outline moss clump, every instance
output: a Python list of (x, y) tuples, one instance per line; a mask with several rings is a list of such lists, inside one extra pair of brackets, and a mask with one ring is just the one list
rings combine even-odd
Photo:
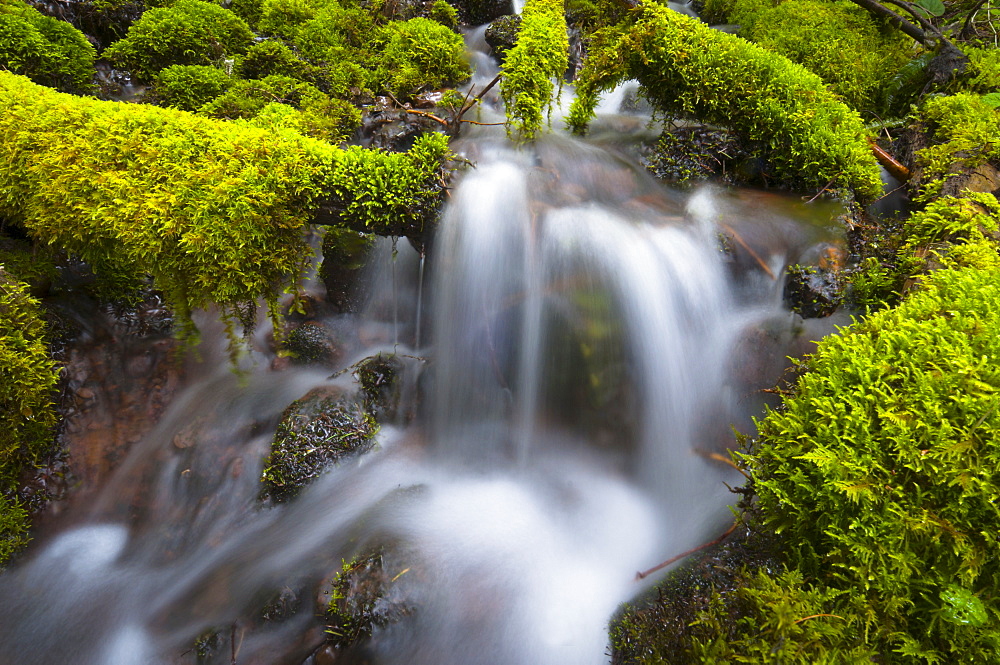
[(913, 41), (901, 33), (876, 23), (868, 12), (851, 2), (822, 0), (789, 0), (777, 6), (764, 9), (753, 23), (740, 31), (740, 35), (805, 67), (822, 78), (844, 102), (856, 109), (880, 108), (882, 104), (881, 92), (890, 78), (909, 58), (908, 43)]
[(205, 65), (172, 65), (159, 72), (155, 77), (152, 93), (156, 100), (162, 105), (189, 111), (195, 111), (224, 93), (233, 83), (232, 77), (217, 67)]
[(918, 200), (927, 201), (941, 194), (955, 194), (949, 185), (949, 181), (960, 182), (963, 176), (984, 164), (1000, 160), (1000, 110), (989, 105), (978, 94), (960, 93), (950, 96), (929, 98), (924, 104), (917, 118), (919, 123), (931, 131), (935, 144), (917, 152), (917, 162), (923, 171), (921, 179), (922, 187)]
[(78, 98), (46, 90), (20, 77), (0, 72), (0, 212), (40, 241), (73, 252), (97, 267), (111, 266), (137, 274), (150, 273), (178, 316), (181, 336), (194, 332), (189, 319), (192, 309), (218, 303), (232, 321), (246, 321), (254, 301), (263, 297), (278, 318), (277, 294), (293, 285), (311, 254), (302, 232), (323, 201), (357, 211), (359, 220), (373, 228), (392, 228), (410, 214), (420, 219), (437, 206), (441, 189), (430, 186), (448, 150), (444, 136), (420, 140), (412, 153), (391, 155), (357, 148), (347, 152), (280, 127), (265, 130), (244, 122), (221, 122), (171, 109)]
[(223, 60), (245, 52), (252, 42), (254, 35), (244, 20), (218, 5), (200, 0), (178, 0), (171, 5), (146, 11), (139, 20), (130, 27), (125, 37), (104, 50), (103, 56), (119, 67), (130, 71), (141, 80), (151, 81), (159, 70), (172, 65), (205, 65), (220, 64)]
[(28, 514), (13, 496), (21, 472), (38, 461), (52, 446), (57, 419), (53, 399), (58, 377), (58, 370), (50, 356), (45, 341), (45, 325), (41, 319), (38, 303), (27, 294), (27, 286), (15, 280), (0, 265), (0, 377), (0, 450), (0, 566), (27, 541)]
[[(500, 82), (501, 94), (506, 105), (508, 134), (532, 141), (547, 121), (568, 66), (568, 38), (563, 0), (528, 0), (521, 15), (521, 25), (515, 46), (506, 53), (503, 66), (503, 77)], [(559, 89), (555, 81), (560, 82)]]
[(779, 176), (802, 187), (824, 187), (831, 184), (852, 187), (862, 199), (875, 199), (882, 190), (879, 168), (868, 146), (866, 129), (856, 113), (837, 100), (818, 77), (786, 59), (732, 35), (714, 31), (701, 22), (647, 2), (634, 11), (626, 24), (598, 31), (577, 83), (577, 96), (568, 119), (575, 131), (583, 131), (595, 108), (599, 94), (630, 78), (638, 79), (649, 98), (662, 110), (730, 127), (757, 144)]
[(305, 135), (338, 144), (345, 140), (361, 122), (360, 111), (348, 102), (330, 97), (311, 84), (286, 76), (272, 75), (260, 80), (247, 80), (237, 81), (224, 93), (200, 108), (201, 113), (218, 118), (256, 118), (255, 126), (292, 129)]
[(446, 136), (442, 134), (425, 134), (418, 138), (412, 149), (406, 153), (391, 153), (352, 147), (346, 150), (338, 161), (332, 177), (333, 191), (341, 203), (331, 211), (339, 225), (387, 236), (406, 236), (418, 239), (436, 220), (440, 206), (443, 187), (439, 165), (450, 155)]
[(994, 662), (1000, 640), (1000, 562), (997, 558), (1000, 516), (1000, 409), (996, 408), (1000, 384), (1000, 335), (1000, 271), (994, 267), (936, 271), (896, 309), (879, 312), (840, 335), (823, 339), (791, 397), (760, 424), (761, 445), (750, 461), (765, 522), (788, 538), (790, 562), (811, 581), (845, 594), (860, 621), (870, 646), (894, 663)]
[(806, 582), (797, 570), (785, 570), (776, 575), (760, 570), (752, 575), (745, 574), (739, 586), (728, 594), (714, 594), (707, 610), (699, 614), (694, 623), (689, 662), (707, 665), (738, 663), (776, 663), (806, 665), (836, 665), (874, 662), (875, 652), (865, 643), (862, 621), (843, 609), (845, 592)]
[(296, 496), (307, 483), (349, 455), (366, 451), (373, 446), (378, 427), (373, 418), (364, 411), (360, 404), (344, 396), (338, 389), (315, 389), (287, 408), (277, 429), (271, 452), (262, 474), (264, 496), (276, 502), (284, 502)]
[(459, 21), (457, 9), (445, 0), (434, 0), (428, 12), (428, 17), (433, 20), (453, 30), (457, 30)]
[(411, 96), (425, 87), (435, 88), (464, 81), (470, 77), (470, 71), (464, 55), (464, 43), (461, 36), (437, 22), (426, 18), (415, 18), (405, 21), (391, 22), (382, 28), (371, 45), (380, 52), (375, 86), (405, 97)]
[(68, 92), (81, 93), (91, 91), (95, 70), (96, 51), (84, 35), (70, 24), (42, 14), (21, 0), (0, 0), (0, 68), (26, 76), (41, 84)]
[(279, 39), (269, 39), (255, 44), (248, 49), (245, 55), (238, 59), (236, 69), (240, 78), (247, 79), (264, 79), (269, 76), (276, 75), (285, 76), (309, 82), (321, 86), (322, 75), (317, 68), (301, 59), (289, 46)]
[(971, 92), (986, 94), (1000, 92), (1000, 50), (993, 48), (982, 48), (966, 46), (962, 48), (969, 59), (969, 63), (962, 79), (962, 87)]

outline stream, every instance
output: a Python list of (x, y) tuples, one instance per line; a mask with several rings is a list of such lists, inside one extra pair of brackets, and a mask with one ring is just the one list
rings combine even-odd
[[(762, 192), (717, 190), (673, 191), (655, 182), (637, 163), (629, 137), (606, 138), (622, 126), (643, 127), (644, 119), (611, 112), (586, 141), (553, 134), (530, 148), (516, 149), (488, 128), (471, 128), (455, 147), (477, 167), (462, 174), (424, 260), (404, 241), (382, 243), (369, 267), (362, 312), (328, 315), (321, 323), (336, 332), (341, 354), (334, 368), (277, 364), (262, 329), (239, 374), (228, 367), (217, 325), (204, 318), (202, 347), (142, 436), (119, 446), (120, 457), (97, 482), (74, 493), (17, 564), (0, 577), (0, 664), (151, 665), (172, 663), (450, 665), (597, 665), (608, 662), (607, 625), (616, 608), (663, 577), (636, 580), (636, 573), (718, 536), (728, 528), (740, 474), (720, 460), (735, 443), (732, 426), (748, 433), (788, 362), (833, 328), (832, 319), (804, 321), (783, 307), (780, 276), (787, 264), (811, 262), (839, 241), (830, 228), (834, 209)], [(402, 360), (411, 416), (385, 419), (373, 451), (343, 461), (286, 503), (262, 506), (260, 478), (276, 426), (287, 405), (319, 387), (356, 392), (350, 366), (378, 353)], [(342, 653), (326, 648), (317, 602), (343, 563), (378, 549), (388, 589), (379, 602), (395, 611), (363, 643)], [(261, 607), (285, 589), (297, 598), (274, 621), (261, 620)], [(122, 376), (148, 376), (151, 368), (123, 362)], [(196, 639), (214, 634), (215, 651), (198, 655)]]

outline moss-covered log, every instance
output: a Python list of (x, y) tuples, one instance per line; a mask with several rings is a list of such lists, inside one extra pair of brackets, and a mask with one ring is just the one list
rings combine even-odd
[(0, 72), (0, 215), (24, 227), (36, 239), (77, 254), (101, 270), (151, 274), (183, 320), (195, 308), (217, 303), (231, 316), (245, 310), (246, 304), (263, 297), (273, 306), (281, 290), (295, 283), (310, 254), (302, 231), (323, 205), (341, 212), (320, 220), (337, 224), (350, 217), (371, 232), (395, 232), (408, 221), (420, 227), (438, 204), (440, 167), (448, 148), (442, 135), (425, 135), (408, 155), (341, 149), (281, 127), (261, 127), (251, 121), (218, 121), (175, 110), (73, 97), (38, 86), (24, 78)]
[(571, 110), (569, 122), (576, 131), (583, 131), (593, 114), (599, 94), (628, 79), (638, 79), (648, 97), (662, 110), (729, 127), (757, 143), (778, 174), (803, 186), (822, 187), (831, 184), (852, 187), (861, 198), (872, 199), (881, 193), (880, 171), (867, 142), (867, 132), (859, 116), (829, 92), (821, 79), (804, 68), (737, 37), (710, 29), (706, 24), (648, 1), (632, 11), (627, 22), (598, 32), (577, 82), (578, 97)]

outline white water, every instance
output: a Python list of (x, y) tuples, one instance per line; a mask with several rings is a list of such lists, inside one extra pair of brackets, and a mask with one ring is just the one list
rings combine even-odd
[[(388, 299), (394, 324), (363, 317), (335, 322), (351, 335), (352, 360), (372, 352), (371, 344), (429, 358), (419, 417), (411, 424), (383, 427), (378, 450), (330, 471), (292, 503), (260, 511), (258, 479), (277, 418), (286, 405), (315, 386), (351, 380), (305, 370), (268, 371), (266, 359), (242, 382), (221, 367), (187, 390), (149, 436), (133, 448), (108, 486), (37, 546), (20, 566), (0, 577), (0, 664), (146, 665), (191, 662), (194, 637), (211, 628), (234, 640), (213, 663), (303, 663), (316, 645), (312, 601), (318, 581), (339, 569), (341, 560), (384, 545), (387, 576), (396, 578), (393, 591), (413, 612), (376, 632), (364, 657), (384, 665), (581, 665), (606, 663), (606, 624), (617, 606), (643, 590), (634, 573), (718, 535), (728, 524), (733, 472), (704, 454), (724, 451), (724, 431), (748, 417), (730, 368), (740, 332), (771, 316), (792, 323), (775, 302), (776, 285), (750, 269), (735, 290), (716, 240), (717, 197), (707, 192), (686, 203), (653, 185), (613, 155), (568, 139), (553, 139), (526, 153), (481, 143), (469, 153), (478, 163), (455, 191), (428, 259), (429, 346), (414, 350), (417, 295), (400, 296), (418, 284), (418, 262), (402, 253), (372, 302)], [(309, 588), (298, 618), (243, 634), (263, 600), (284, 586)], [(776, 249), (777, 264), (791, 258)]]

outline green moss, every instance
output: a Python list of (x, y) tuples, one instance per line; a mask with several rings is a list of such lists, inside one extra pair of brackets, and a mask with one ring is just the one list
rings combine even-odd
[(46, 345), (44, 323), (41, 319), (38, 302), (29, 296), (26, 285), (15, 280), (0, 265), (0, 375), (3, 379), (0, 383), (0, 566), (27, 541), (28, 515), (12, 496), (21, 472), (38, 461), (53, 445), (57, 419), (53, 399), (58, 378), (58, 370), (51, 358)]
[(96, 52), (85, 36), (70, 24), (42, 14), (27, 4), (18, 0), (0, 0), (0, 68), (26, 76), (41, 84), (68, 92), (81, 93), (91, 91)]
[(263, 14), (263, 4), (262, 0), (231, 0), (228, 6), (229, 10), (245, 21), (251, 29), (256, 29)]
[(200, 112), (215, 118), (251, 118), (263, 116), (254, 126), (292, 129), (306, 135), (338, 144), (347, 138), (360, 123), (360, 112), (346, 101), (331, 98), (311, 84), (286, 76), (272, 75), (260, 80), (244, 80), (235, 82), (226, 92), (201, 107)]
[(171, 65), (205, 65), (220, 64), (223, 60), (245, 52), (253, 40), (253, 34), (246, 22), (231, 12), (215, 4), (198, 0), (178, 0), (169, 6), (146, 11), (139, 20), (130, 27), (125, 37), (104, 50), (103, 56), (119, 67), (130, 71), (141, 80), (150, 81), (162, 69)]
[(960, 93), (952, 96), (928, 98), (918, 115), (918, 121), (931, 131), (935, 144), (917, 152), (917, 162), (923, 169), (922, 188), (918, 200), (928, 201), (940, 194), (951, 177), (962, 175), (987, 162), (1000, 160), (1000, 110), (989, 105), (978, 94)]
[(0, 212), (39, 240), (62, 248), (98, 265), (107, 264), (151, 274), (179, 316), (181, 335), (192, 333), (189, 316), (192, 309), (216, 303), (235, 320), (248, 311), (247, 305), (263, 297), (277, 318), (277, 294), (293, 285), (311, 255), (302, 233), (322, 200), (356, 209), (362, 221), (376, 228), (389, 227), (410, 215), (420, 217), (438, 204), (441, 190), (430, 187), (447, 152), (446, 140), (438, 135), (419, 142), (412, 153), (392, 155), (355, 149), (344, 151), (283, 128), (260, 129), (247, 122), (223, 122), (165, 108), (78, 98), (49, 91), (20, 77), (0, 72)]
[(879, 312), (839, 335), (823, 339), (791, 397), (760, 424), (761, 445), (751, 460), (761, 510), (770, 526), (788, 537), (791, 563), (806, 576), (851, 598), (871, 645), (884, 658), (898, 663), (994, 662), (1000, 641), (1000, 562), (997, 558), (1000, 516), (1000, 412), (998, 408), (1000, 340), (1000, 271), (992, 267), (935, 271), (898, 308)]
[(387, 90), (398, 96), (409, 97), (426, 87), (436, 88), (461, 82), (469, 78), (470, 70), (464, 54), (464, 42), (459, 34), (435, 21), (424, 18), (415, 18), (405, 21), (392, 22), (382, 27), (372, 46), (380, 52), (378, 68), (376, 72), (376, 86)]
[[(528, 0), (521, 15), (522, 21), (516, 44), (506, 54), (502, 69), (503, 77), (500, 82), (501, 94), (506, 105), (508, 134), (531, 141), (546, 123), (552, 107), (556, 103), (562, 79), (568, 67), (568, 38), (562, 0)], [(555, 80), (560, 82), (558, 89)]]
[(418, 138), (412, 149), (406, 153), (390, 153), (352, 147), (346, 150), (338, 162), (332, 178), (334, 192), (343, 203), (336, 213), (342, 225), (390, 236), (417, 235), (424, 230), (436, 219), (441, 201), (442, 184), (439, 165), (451, 154), (444, 134), (427, 134)]
[(845, 610), (842, 598), (845, 592), (806, 582), (797, 570), (786, 571), (773, 577), (764, 571), (745, 576), (740, 585), (728, 594), (714, 594), (708, 609), (700, 614), (692, 626), (693, 637), (687, 662), (709, 665), (774, 663), (809, 665), (837, 665), (872, 662), (877, 654), (864, 643), (861, 621), (854, 615)]
[(821, 77), (844, 102), (856, 109), (881, 108), (881, 92), (895, 72), (906, 63), (910, 55), (912, 39), (901, 33), (877, 24), (868, 12), (851, 2), (823, 0), (789, 0), (777, 6), (764, 9), (753, 23), (740, 31), (740, 35), (803, 66)]
[(633, 12), (630, 23), (598, 32), (577, 82), (577, 96), (568, 119), (574, 129), (582, 132), (593, 112), (599, 94), (630, 78), (638, 79), (648, 97), (662, 110), (730, 127), (757, 144), (779, 176), (802, 187), (821, 188), (831, 184), (852, 187), (862, 198), (873, 199), (882, 192), (879, 169), (867, 142), (867, 133), (859, 116), (835, 98), (817, 76), (786, 59), (732, 35), (718, 32), (698, 21), (648, 2)]
[(967, 192), (965, 197), (943, 197), (927, 205), (925, 209), (910, 216), (903, 227), (909, 248), (930, 243), (948, 242), (953, 243), (968, 240), (975, 234), (997, 234), (1000, 217), (1000, 204), (992, 194)]
[(781, 0), (706, 0), (700, 16), (707, 22), (712, 24), (721, 23), (738, 24), (742, 30), (750, 29), (756, 22), (758, 17), (779, 4)]
[(205, 65), (172, 65), (159, 72), (155, 78), (152, 92), (156, 100), (162, 105), (189, 111), (194, 111), (223, 94), (233, 83), (232, 77), (217, 67)]
[(969, 91), (983, 94), (992, 93), (1000, 91), (1000, 50), (993, 48), (981, 48), (969, 46), (964, 46), (962, 50), (969, 57), (969, 63), (962, 80), (962, 86)]
[(453, 30), (458, 29), (458, 13), (454, 6), (448, 3), (447, 0), (435, 0), (431, 6), (428, 14), (429, 18)]
[(201, 112), (212, 117), (233, 119), (238, 118), (251, 118), (270, 103), (279, 103), (299, 108), (307, 96), (321, 94), (314, 85), (286, 76), (272, 75), (260, 80), (237, 80), (227, 91), (204, 106)]
[(314, 66), (301, 59), (289, 46), (279, 39), (269, 39), (255, 44), (248, 49), (245, 55), (238, 59), (237, 63), (236, 72), (240, 78), (249, 79), (262, 79), (274, 75), (286, 76), (316, 84), (321, 79), (321, 75)]

